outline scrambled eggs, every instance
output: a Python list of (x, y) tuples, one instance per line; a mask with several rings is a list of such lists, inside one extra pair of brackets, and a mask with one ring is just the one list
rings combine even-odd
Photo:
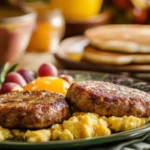
[(0, 141), (6, 140), (9, 139), (20, 139), (29, 142), (45, 142), (51, 140), (70, 140), (84, 138), (89, 138), (93, 137), (110, 135), (111, 133), (115, 131), (116, 132), (125, 131), (142, 126), (147, 122), (150, 121), (150, 118), (138, 118), (133, 116), (113, 117), (115, 116), (109, 117), (102, 117), (94, 113), (90, 113), (76, 112), (67, 120), (66, 120), (61, 124), (56, 124), (51, 127), (52, 128), (38, 130), (32, 131), (34, 130), (26, 130), (28, 131), (20, 130), (10, 130), (0, 127)]

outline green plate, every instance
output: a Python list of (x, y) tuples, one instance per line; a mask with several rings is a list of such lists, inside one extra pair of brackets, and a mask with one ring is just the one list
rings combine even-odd
[[(147, 123), (147, 124), (139, 128), (138, 128), (128, 131), (116, 133), (109, 136), (105, 136), (87, 139), (82, 139), (67, 141), (53, 141), (38, 143), (30, 143), (18, 141), (4, 141), (0, 142), (0, 148), (11, 149), (22, 149), (20, 150), (27, 149), (34, 149), (38, 150), (39, 149), (44, 150), (49, 149), (66, 149), (81, 148), (85, 147), (87, 149), (86, 147), (91, 147), (109, 143), (122, 141), (137, 138), (142, 136), (150, 131), (150, 123)], [(100, 73), (91, 72), (81, 71), (72, 71), (60, 70), (59, 73), (62, 74), (69, 74), (73, 76), (75, 80), (75, 81), (86, 80), (99, 80), (112, 82), (117, 84), (124, 85), (131, 87), (137, 88), (148, 92), (149, 91), (150, 93), (150, 85), (149, 83), (130, 78), (120, 76), (116, 75)]]

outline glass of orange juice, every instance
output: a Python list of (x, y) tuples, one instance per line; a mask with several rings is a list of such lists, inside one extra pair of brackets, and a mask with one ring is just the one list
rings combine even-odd
[(63, 14), (65, 17), (65, 18), (69, 20), (70, 19), (82, 19), (87, 18), (91, 16), (95, 15), (100, 11), (102, 4), (103, 0), (50, 0), (51, 5), (55, 8), (58, 8), (62, 10)]
[(59, 45), (59, 43), (61, 39), (63, 36), (65, 28), (65, 24), (64, 19), (60, 11), (56, 9), (51, 9), (48, 4), (41, 2), (37, 2), (33, 3), (29, 3), (28, 6), (32, 8), (36, 11), (38, 15), (37, 19), (37, 23), (34, 31), (31, 38), (28, 46), (27, 51), (45, 52), (49, 51), (50, 52), (55, 53)]

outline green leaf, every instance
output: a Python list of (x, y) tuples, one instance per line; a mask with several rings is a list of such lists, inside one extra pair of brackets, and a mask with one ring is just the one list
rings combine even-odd
[(12, 72), (17, 68), (18, 64), (15, 64), (9, 68), (6, 73), (6, 75), (11, 72)]
[(0, 87), (1, 87), (5, 80), (6, 75), (9, 73), (14, 71), (18, 65), (19, 64), (14, 64), (13, 66), (9, 67), (10, 65), (11, 64), (7, 63), (1, 67), (0, 70)]
[(7, 63), (1, 67), (0, 70), (0, 88), (3, 83), (5, 79), (6, 73), (8, 69), (10, 64), (8, 63)]

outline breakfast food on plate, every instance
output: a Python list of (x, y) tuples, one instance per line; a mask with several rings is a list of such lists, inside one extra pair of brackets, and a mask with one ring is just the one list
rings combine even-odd
[(97, 114), (91, 113), (77, 113), (79, 112), (75, 113), (67, 120), (66, 120), (61, 124), (57, 124), (52, 126), (51, 129), (52, 136), (50, 137), (54, 140), (70, 140), (83, 138), (87, 138), (99, 136), (104, 136), (109, 135), (111, 134), (111, 130), (108, 128), (108, 124), (107, 123), (103, 118), (98, 116)]
[(117, 132), (122, 131), (126, 131), (138, 127), (142, 126), (149, 120), (144, 118), (139, 118), (132, 116), (126, 117), (128, 116), (120, 117), (113, 117), (115, 116), (109, 117), (99, 116), (98, 114), (92, 113), (79, 112), (75, 112), (68, 120), (66, 120), (61, 124), (57, 124), (52, 126), (51, 129), (51, 139), (54, 140), (70, 140), (84, 138), (88, 138), (101, 136), (105, 136), (110, 135), (113, 131)]
[(18, 91), (27, 90), (33, 91), (38, 90), (49, 90), (52, 92), (56, 92), (66, 95), (67, 90), (72, 82), (73, 81), (73, 77), (69, 75), (63, 74), (58, 75), (58, 71), (56, 67), (52, 64), (46, 64), (46, 63), (39, 66), (37, 73), (34, 73), (33, 71), (25, 69), (20, 69), (16, 71), (15, 72), (16, 66), (16, 65), (11, 66), (8, 70), (8, 67), (6, 67), (10, 65), (5, 64), (3, 68), (4, 68), (1, 72), (1, 77), (0, 81), (1, 91), (0, 89), (1, 94), (4, 93), (10, 92), (11, 91), (20, 90)]
[(64, 119), (68, 119), (70, 112), (69, 107), (65, 100), (65, 97), (60, 94), (47, 91), (25, 91), (21, 92), (15, 91), (17, 92), (11, 92), (4, 94), (0, 95), (0, 125), (7, 128), (25, 128), (30, 129), (45, 128), (50, 126), (56, 123), (61, 123)]
[(150, 53), (150, 43), (148, 39), (150, 38), (149, 31), (150, 33), (150, 27), (147, 25), (106, 25), (98, 27), (97, 27), (90, 29), (89, 29), (85, 32), (85, 36), (92, 42), (90, 43), (97, 47), (106, 51), (109, 51), (107, 50), (114, 52), (114, 51), (118, 52), (133, 53)]
[(24, 91), (29, 91), (44, 90), (48, 90), (52, 92), (56, 92), (60, 93), (65, 96), (68, 89), (70, 85), (67, 81), (61, 78), (57, 77), (52, 77), (47, 76), (43, 77), (39, 77), (33, 81), (29, 83), (25, 86), (23, 88)]
[(124, 65), (133, 63), (135, 64), (139, 64), (150, 63), (150, 53), (148, 54), (135, 54), (119, 53), (115, 53), (104, 51), (99, 50), (99, 49), (89, 45), (90, 46), (85, 47), (84, 50), (83, 55), (83, 59), (93, 63), (99, 64), (112, 65)]
[(134, 64), (145, 64), (150, 63), (150, 43), (148, 39), (150, 38), (150, 27), (146, 25), (104, 25), (102, 26), (89, 29), (85, 32), (85, 36), (89, 39), (90, 43), (84, 50), (83, 53), (83, 60), (89, 61), (89, 62), (101, 64), (118, 65), (124, 65), (133, 63)]
[(52, 64), (42, 64), (38, 70), (37, 77), (29, 70), (23, 69), (16, 71), (11, 68), (4, 73), (4, 72), (0, 75), (5, 74), (4, 79), (0, 79), (2, 85), (0, 99), (0, 141), (9, 140), (21, 140), (29, 142), (44, 142), (52, 140), (71, 140), (85, 138), (89, 138), (101, 136), (107, 136), (117, 132), (126, 131), (145, 125), (149, 121), (150, 109), (149, 103), (150, 95), (139, 90), (126, 87), (107, 82), (97, 81), (77, 81), (73, 83), (73, 77), (66, 74), (59, 74), (58, 70)]
[(0, 128), (0, 141), (11, 139), (15, 139), (22, 140), (29, 142), (43, 142), (53, 140), (71, 140), (85, 138), (89, 138), (101, 136), (106, 136), (110, 135), (115, 132), (128, 131), (128, 130), (143, 126), (146, 122), (150, 121), (150, 119), (148, 118), (139, 118), (132, 116), (114, 117), (116, 116), (109, 117), (99, 116), (98, 114), (92, 113), (78, 112), (76, 112), (72, 114), (72, 115), (68, 120), (64, 120), (62, 124), (55, 124), (49, 128), (45, 129), (33, 130), (24, 130), (12, 129), (8, 129), (1, 127)]
[(112, 83), (100, 81), (79, 81), (81, 82), (76, 82), (72, 84), (70, 88), (68, 90), (66, 97), (68, 101), (69, 102), (74, 106), (80, 110), (82, 111), (89, 112), (93, 112), (98, 114), (101, 116), (112, 116), (121, 117), (125, 115), (129, 116), (131, 115), (139, 117), (149, 117), (150, 115), (150, 95), (145, 92), (140, 90), (127, 87), (118, 85)]

